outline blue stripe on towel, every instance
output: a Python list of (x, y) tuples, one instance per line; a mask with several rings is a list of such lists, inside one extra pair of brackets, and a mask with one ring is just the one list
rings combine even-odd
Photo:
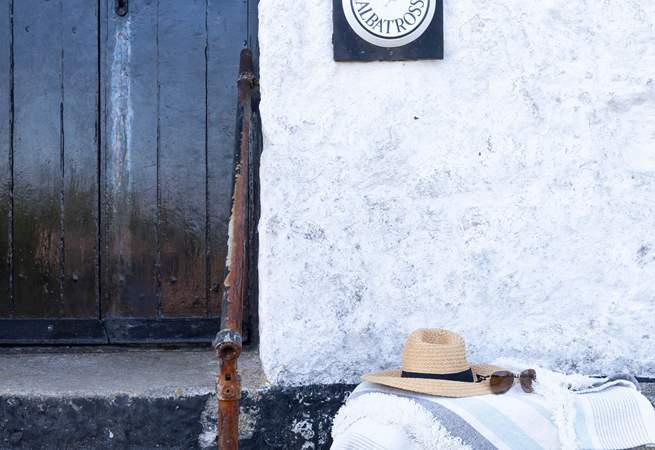
[[(485, 402), (472, 397), (464, 398), (449, 399), (449, 401), (455, 404), (466, 411), (471, 416), (475, 418), (481, 423), (496, 434), (509, 448), (516, 449), (542, 449), (543, 447), (528, 435), (513, 421), (496, 408), (491, 407)], [(449, 407), (446, 403), (444, 406)]]
[(362, 382), (350, 396), (348, 400), (353, 400), (363, 395), (371, 393), (381, 393), (409, 399), (419, 404), (432, 413), (436, 420), (444, 426), (453, 436), (458, 437), (466, 444), (477, 450), (497, 450), (482, 434), (458, 415), (446, 407), (435, 401), (435, 397), (427, 396), (381, 385), (374, 385), (363, 383)]
[(496, 450), (496, 447), (491, 444), (485, 437), (458, 415), (450, 410), (446, 407), (438, 403), (431, 400), (419, 398), (411, 398), (416, 402), (431, 412), (438, 421), (453, 435), (461, 438), (464, 443), (476, 450)]
[(549, 410), (544, 406), (543, 402), (539, 400), (539, 398), (532, 394), (522, 397), (522, 400), (526, 401), (542, 416), (549, 421), (553, 423), (553, 415), (550, 410)]

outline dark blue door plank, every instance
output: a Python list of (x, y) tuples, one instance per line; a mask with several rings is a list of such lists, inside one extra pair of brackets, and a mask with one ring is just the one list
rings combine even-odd
[(172, 0), (160, 0), (159, 32), (160, 126), (160, 167), (159, 186), (161, 197), (161, 245), (162, 307), (165, 316), (204, 316), (207, 312), (206, 233), (206, 95), (205, 76), (206, 17), (205, 0), (190, 0), (183, 2)]
[(62, 255), (61, 206), (62, 171), (61, 164), (61, 116), (62, 84), (61, 5), (59, 1), (16, 1), (14, 5), (15, 103), (14, 181), (14, 190), (16, 301), (16, 313), (20, 317), (60, 316), (63, 312), (63, 300), (60, 283)]
[(248, 32), (248, 39), (247, 44), (253, 53), (253, 63), (256, 71), (258, 72), (259, 62), (259, 53), (258, 30), (259, 25), (258, 20), (258, 14), (259, 0), (243, 0), (248, 2), (247, 10)]
[(208, 189), (208, 268), (210, 275), (210, 314), (219, 314), (222, 299), (222, 285), (226, 257), (228, 224), (230, 214), (232, 181), (235, 147), (236, 87), (240, 50), (247, 38), (248, 28), (245, 0), (208, 0), (208, 33), (209, 37), (208, 54), (208, 165), (207, 183)]
[(64, 281), (63, 285), (64, 315), (68, 317), (97, 317), (97, 288), (98, 262), (97, 254), (98, 184), (98, 77), (97, 2), (86, 0), (63, 0), (65, 7), (62, 30), (64, 53), (63, 76), (64, 104), (63, 129), (65, 138), (63, 155), (64, 163), (63, 207), (64, 211), (63, 227), (64, 231)]
[(11, 271), (11, 257), (10, 253), (11, 243), (11, 201), (10, 197), (11, 187), (11, 127), (10, 123), (11, 117), (11, 79), (12, 75), (11, 58), (11, 16), (12, 0), (5, 0), (0, 2), (0, 145), (0, 317), (7, 317), (11, 315), (13, 301), (10, 283)]
[(122, 18), (114, 14), (112, 1), (108, 2), (108, 42), (105, 51), (106, 136), (104, 140), (103, 220), (105, 237), (103, 315), (117, 317), (133, 316), (150, 317), (160, 313), (165, 316), (197, 316), (219, 314), (231, 192), (236, 95), (235, 82), (239, 51), (247, 35), (247, 8), (244, 0), (212, 1), (196, 0), (188, 2), (131, 0), (129, 14)]
[(114, 12), (114, 0), (108, 0), (107, 5), (107, 44), (104, 50), (105, 71), (106, 125), (104, 143), (104, 169), (103, 222), (104, 226), (103, 289), (102, 309), (104, 317), (156, 317), (158, 310), (158, 292), (157, 153), (157, 0), (130, 0), (128, 16), (120, 17)]
[(20, 317), (92, 317), (96, 315), (96, 271), (97, 145), (95, 141), (95, 125), (97, 114), (97, 20), (95, 3), (78, 0), (14, 2), (14, 74), (15, 96), (14, 183), (14, 224), (16, 314)]

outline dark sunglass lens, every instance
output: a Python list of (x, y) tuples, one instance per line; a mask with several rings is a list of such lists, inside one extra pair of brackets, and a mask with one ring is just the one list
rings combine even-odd
[(511, 372), (505, 371), (499, 371), (492, 374), (490, 378), (490, 383), (491, 389), (494, 394), (502, 394), (508, 391), (512, 387), (514, 380), (514, 376)]
[(521, 372), (519, 379), (520, 379), (520, 383), (524, 391), (531, 394), (534, 390), (533, 383), (536, 379), (536, 373), (534, 369), (528, 369)]

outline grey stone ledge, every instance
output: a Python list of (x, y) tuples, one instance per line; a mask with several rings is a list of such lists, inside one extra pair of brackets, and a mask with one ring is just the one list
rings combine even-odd
[[(208, 348), (191, 348), (174, 350), (89, 347), (85, 348), (70, 348), (66, 351), (54, 349), (6, 349), (0, 355), (0, 396), (73, 397), (108, 397), (121, 395), (158, 398), (185, 395), (200, 395), (214, 393), (218, 362), (215, 352)], [(244, 390), (259, 389), (267, 385), (257, 351), (246, 351), (240, 359), (239, 364)]]

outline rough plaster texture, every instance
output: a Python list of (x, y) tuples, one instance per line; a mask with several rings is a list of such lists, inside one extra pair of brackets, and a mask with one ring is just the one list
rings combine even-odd
[(260, 226), (261, 354), (268, 379), (283, 384), (354, 381), (364, 372), (398, 365), (405, 334), (417, 327), (447, 327), (465, 335), (471, 361), (486, 361), (505, 356), (531, 360), (555, 368), (602, 374), (625, 368), (643, 376), (655, 376), (655, 2), (648, 0), (569, 1), (475, 0), (445, 1), (445, 61), (397, 63), (334, 63), (331, 58), (331, 0), (260, 0), (262, 114), (265, 140), (261, 171), (262, 211)]

